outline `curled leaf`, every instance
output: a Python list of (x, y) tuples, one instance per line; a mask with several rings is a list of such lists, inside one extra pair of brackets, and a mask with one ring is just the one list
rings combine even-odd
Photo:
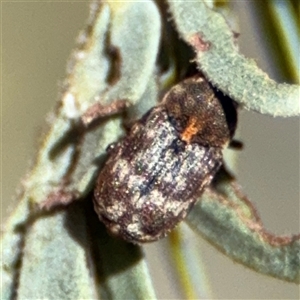
[(276, 236), (266, 231), (255, 209), (249, 200), (243, 194), (233, 179), (223, 172), (213, 189), (207, 189), (188, 216), (187, 219), (188, 224), (211, 243), (230, 258), (263, 274), (266, 274), (289, 282), (299, 283), (300, 277), (300, 235), (286, 236)]
[(293, 116), (298, 116), (300, 113), (300, 85), (279, 84), (270, 79), (266, 73), (259, 69), (254, 61), (246, 58), (239, 53), (235, 40), (234, 34), (229, 27), (223, 16), (209, 8), (204, 1), (168, 1), (173, 18), (178, 31), (183, 39), (192, 46), (196, 53), (196, 62), (201, 70), (212, 82), (218, 88), (242, 105), (246, 109), (254, 110), (263, 114), (286, 117)]

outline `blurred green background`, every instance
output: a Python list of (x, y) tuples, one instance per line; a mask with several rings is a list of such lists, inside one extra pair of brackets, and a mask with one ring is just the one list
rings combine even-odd
[[(16, 205), (16, 194), (20, 186), (20, 178), (24, 178), (26, 172), (30, 167), (37, 149), (39, 137), (45, 127), (45, 116), (54, 106), (59, 97), (60, 86), (65, 74), (66, 63), (79, 31), (83, 26), (88, 14), (88, 2), (77, 1), (67, 2), (12, 2), (2, 2), (2, 62), (2, 112), (1, 116), (2, 150), (2, 176), (1, 199), (2, 209), (1, 214), (2, 224)], [(238, 153), (238, 167), (236, 174), (243, 189), (255, 204), (267, 229), (278, 234), (299, 233), (299, 118), (273, 118), (242, 110), (240, 114), (238, 138), (244, 142), (244, 150)], [(232, 262), (200, 238), (196, 238), (209, 278), (215, 299), (299, 299), (299, 287), (293, 284), (282, 282), (256, 273)], [(242, 54), (255, 59), (260, 67), (278, 81), (285, 80), (270, 57), (270, 53), (261, 46), (264, 39), (259, 33), (257, 10), (253, 10), (250, 1), (241, 1), (233, 3), (238, 15), (241, 35), (238, 40)], [(172, 267), (172, 262), (164, 246), (168, 242), (164, 240), (145, 246), (150, 263), (150, 267), (160, 299), (178, 299), (183, 297), (177, 285), (177, 278)]]

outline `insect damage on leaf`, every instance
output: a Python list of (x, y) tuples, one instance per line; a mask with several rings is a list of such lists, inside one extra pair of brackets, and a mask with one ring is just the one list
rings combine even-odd
[(128, 134), (117, 143), (110, 146), (108, 150), (108, 159), (98, 177), (94, 194), (94, 203), (95, 209), (100, 219), (112, 234), (119, 236), (130, 242), (139, 243), (154, 241), (163, 237), (179, 223), (185, 217), (205, 188), (211, 181), (222, 164), (222, 149), (228, 145), (235, 131), (237, 118), (234, 105), (230, 99), (217, 95), (205, 78), (196, 76), (185, 80), (171, 89), (165, 96), (160, 104), (149, 111), (132, 126)]

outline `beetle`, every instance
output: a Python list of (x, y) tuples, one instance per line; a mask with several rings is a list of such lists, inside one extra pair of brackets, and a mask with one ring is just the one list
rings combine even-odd
[(150, 110), (140, 119), (133, 124), (126, 136), (116, 143), (108, 147), (108, 158), (104, 166), (99, 173), (94, 192), (94, 207), (99, 218), (106, 226), (110, 233), (136, 244), (154, 241), (164, 237), (186, 216), (204, 190), (211, 182), (222, 163), (222, 151), (231, 141), (235, 131), (237, 122), (237, 116), (235, 104), (229, 98), (214, 90), (208, 81), (202, 76), (198, 75), (184, 80), (170, 89), (166, 94), (160, 104)]

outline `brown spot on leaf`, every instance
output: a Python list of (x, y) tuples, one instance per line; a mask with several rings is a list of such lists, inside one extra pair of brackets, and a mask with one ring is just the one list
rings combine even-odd
[(201, 52), (205, 52), (209, 50), (211, 46), (211, 42), (205, 40), (205, 39), (201, 33), (196, 33), (189, 38), (189, 42), (196, 50)]

